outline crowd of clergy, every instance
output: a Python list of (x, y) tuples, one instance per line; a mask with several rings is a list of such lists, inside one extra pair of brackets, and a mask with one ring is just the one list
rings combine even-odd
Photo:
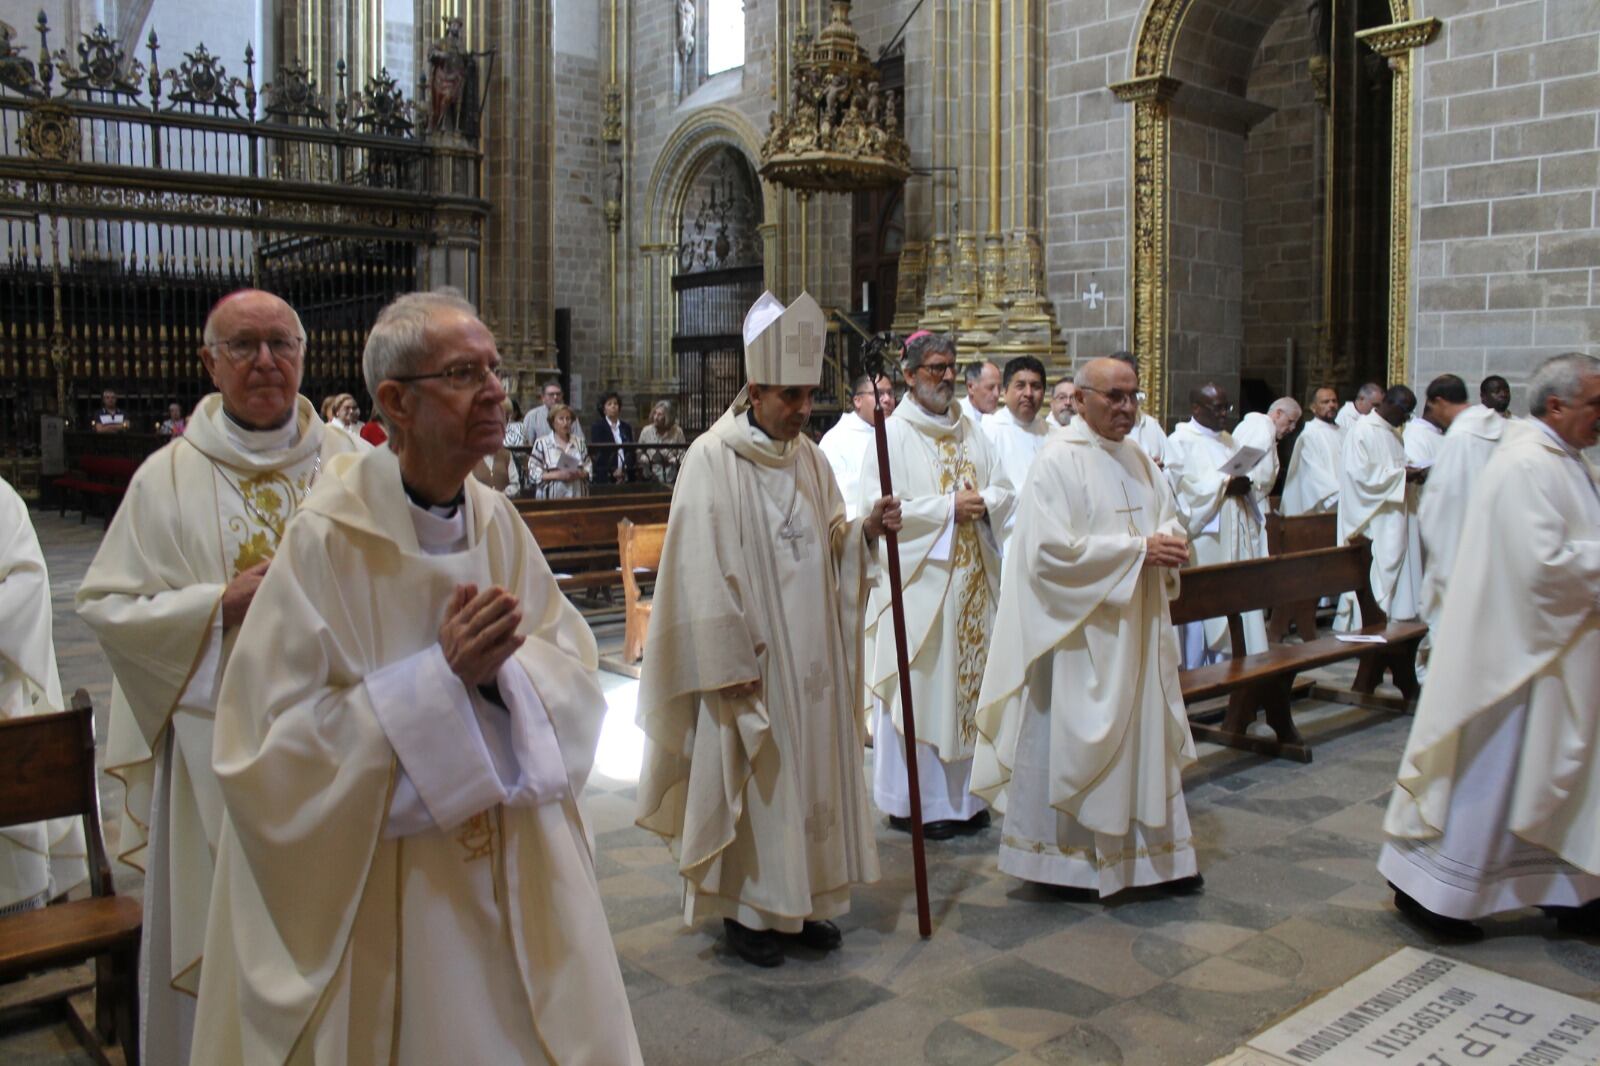
[[(1427, 679), (1396, 779), (1379, 866), (1403, 914), (1444, 936), (1481, 936), (1477, 918), (1538, 905), (1579, 935), (1600, 930), (1600, 482), (1584, 454), (1600, 437), (1600, 360), (1554, 356), (1533, 373), (1519, 417), (1504, 378), (1485, 378), (1476, 406), (1453, 374), (1429, 383), (1420, 413), (1410, 388), (1367, 385), (1342, 409), (1333, 389), (1316, 389), (1308, 419), (1289, 397), (1238, 420), (1226, 389), (1206, 383), (1170, 436), (1143, 410), (1135, 356), (1093, 358), (1057, 382), (1034, 357), (959, 367), (955, 337), (918, 331), (894, 362), (854, 381), (852, 406), (817, 446), (805, 433), (822, 373), (825, 318), (808, 294), (786, 307), (766, 293), (744, 320), (746, 388), (680, 459), (635, 712), (645, 739), (637, 823), (667, 841), (681, 877), (684, 922), (720, 919), (729, 951), (757, 966), (779, 966), (792, 945), (834, 950), (854, 886), (878, 880), (877, 813), (937, 844), (1003, 820), (998, 868), (1075, 900), (1203, 890), (1181, 777), (1195, 757), (1178, 671), (1228, 655), (1224, 621), (1174, 628), (1168, 612), (1187, 568), (1265, 556), (1264, 515), (1336, 513), (1340, 541), (1372, 541), (1371, 592), (1388, 617), (1431, 626)], [(145, 871), (140, 1040), (144, 1063), (636, 1063), (641, 1056), (596, 880), (592, 839), (580, 802), (605, 715), (595, 640), (505, 494), (471, 475), (506, 444), (507, 410), (495, 340), (470, 304), (449, 292), (403, 295), (380, 313), (366, 341), (362, 370), (387, 436), (376, 448), (329, 426), (299, 392), (306, 334), (294, 309), (272, 293), (246, 289), (220, 301), (205, 320), (201, 360), (216, 389), (137, 473), (75, 597), (115, 674), (105, 763), (126, 787), (119, 856)], [(0, 481), (0, 712), (13, 717), (61, 708), (45, 564), (22, 501)], [(0, 909), (35, 908), (84, 879), (82, 831), (72, 821), (8, 828), (0, 838)], [(1248, 652), (1267, 647), (1260, 615), (1244, 620)], [(1348, 596), (1335, 627), (1362, 625)], [(915, 746), (904, 742), (907, 696), (915, 710)], [(1283, 478), (1278, 446), (1299, 425)]]

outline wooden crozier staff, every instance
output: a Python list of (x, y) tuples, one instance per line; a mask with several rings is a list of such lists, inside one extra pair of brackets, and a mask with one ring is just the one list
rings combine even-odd
[[(926, 867), (912, 692), (909, 670), (909, 653), (901, 581), (901, 571), (897, 532), (885, 529), (892, 617), (895, 639), (903, 723), (919, 935), (926, 940), (932, 931)], [(876, 367), (868, 366), (872, 376), (875, 404), (874, 425), (881, 495), (890, 497), (893, 493), (882, 393), (877, 382), (886, 375), (890, 364), (883, 341), (876, 337)]]

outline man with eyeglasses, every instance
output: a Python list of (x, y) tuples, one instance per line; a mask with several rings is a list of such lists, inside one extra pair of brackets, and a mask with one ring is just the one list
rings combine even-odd
[(462, 1063), (641, 1062), (637, 1040), (599, 893), (578, 800), (592, 762), (606, 704), (598, 683), (596, 645), (510, 501), (469, 474), (502, 445), (505, 417), (495, 341), (469, 303), (444, 292), (402, 295), (380, 313), (366, 341), (362, 374), (392, 433), (387, 447), (331, 460), (288, 534), (238, 636), (217, 706), (214, 759), (225, 808), (192, 1062)]
[[(1342, 446), (1338, 514), (1338, 541), (1343, 545), (1362, 535), (1372, 542), (1371, 591), (1377, 603), (1391, 621), (1416, 621), (1420, 613), (1422, 553), (1419, 521), (1407, 503), (1409, 487), (1426, 479), (1427, 470), (1409, 465), (1403, 441), (1402, 429), (1416, 408), (1415, 392), (1402, 384), (1386, 390), (1377, 404), (1346, 431)], [(1364, 625), (1354, 592), (1342, 594), (1333, 627), (1342, 633), (1357, 630)]]
[[(1000, 561), (996, 535), (1009, 519), (1016, 497), (980, 427), (955, 404), (956, 345), (951, 335), (922, 333), (907, 343), (902, 367), (909, 393), (886, 424), (893, 485), (902, 505), (903, 528), (898, 541), (916, 728), (922, 814), (927, 839), (938, 840), (980, 831), (990, 823), (987, 805), (968, 791), (976, 732), (974, 718), (999, 587)], [(877, 805), (889, 815), (892, 828), (911, 831), (896, 645), (890, 626), (890, 595), (885, 568), (867, 610), (867, 636), (874, 658), (867, 680), (876, 699), (874, 791)], [(869, 454), (860, 491), (863, 501), (876, 493), (879, 482), (877, 455)]]
[(1126, 364), (1105, 357), (1087, 362), (1077, 373), (1079, 417), (1052, 437), (1034, 463), (1011, 541), (977, 719), (980, 736), (971, 787), (986, 798), (1005, 796), (1005, 831), (998, 852), (1002, 872), (1056, 888), (1066, 898), (1093, 902), (1134, 886), (1160, 885), (1171, 894), (1191, 893), (1201, 886), (1180, 775), (1196, 754), (1178, 684), (1177, 648), (1168, 610), (1188, 551), (1172, 493), (1158, 467), (1129, 437), (1137, 416), (1137, 378)]
[[(1137, 419), (1129, 437), (1149, 455), (1159, 468), (1165, 466), (1167, 437), (1160, 424), (1143, 409), (1146, 398), (1144, 392), (1140, 390), (1137, 394), (1139, 409)], [(1139, 362), (1135, 355), (1127, 351), (1113, 352), (1109, 358), (1122, 362), (1133, 370), (1136, 380), (1139, 375)]]
[[(1229, 431), (1233, 424), (1235, 407), (1225, 389), (1211, 382), (1190, 391), (1191, 419), (1178, 423), (1167, 442), (1165, 471), (1176, 497), (1178, 510), (1191, 546), (1195, 565), (1214, 565), (1256, 557), (1258, 546), (1264, 546), (1262, 502), (1272, 486), (1259, 462), (1253, 475), (1226, 475), (1221, 470), (1239, 448)], [(1217, 618), (1183, 627), (1184, 667), (1189, 668), (1228, 657), (1230, 646), (1227, 618)], [(1255, 611), (1243, 615), (1246, 651), (1252, 654), (1265, 650), (1267, 643), (1263, 612)]]
[(1051, 416), (1056, 426), (1064, 427), (1070, 424), (1075, 413), (1075, 400), (1076, 387), (1071, 377), (1063, 377), (1054, 386), (1051, 397)]
[(879, 375), (876, 381), (868, 374), (862, 374), (854, 381), (851, 411), (844, 412), (834, 426), (823, 435), (818, 445), (833, 471), (846, 507), (847, 518), (853, 520), (859, 516), (861, 503), (858, 491), (862, 468), (868, 455), (875, 447), (874, 410), (875, 392), (883, 394), (885, 419), (892, 415), (895, 405), (893, 386), (887, 375)]
[(304, 328), (292, 307), (271, 293), (243, 289), (220, 300), (205, 321), (200, 358), (217, 391), (200, 400), (182, 435), (141, 464), (77, 594), (77, 609), (99, 638), (114, 672), (105, 765), (127, 788), (119, 857), (145, 871), (140, 1034), (144, 1062), (187, 1062), (222, 808), (212, 763), (213, 720), (221, 678), (260, 584), (291, 520), (329, 460), (360, 447), (348, 434), (328, 431), (309, 401), (298, 394), (304, 363)]
[[(525, 416), (522, 424), (524, 440), (529, 444), (537, 441), (551, 432), (550, 417), (552, 411), (564, 403), (564, 391), (559, 381), (552, 379), (542, 385), (540, 397), (541, 403), (531, 408)], [(584, 437), (581, 427), (575, 420), (569, 431), (580, 438)]]

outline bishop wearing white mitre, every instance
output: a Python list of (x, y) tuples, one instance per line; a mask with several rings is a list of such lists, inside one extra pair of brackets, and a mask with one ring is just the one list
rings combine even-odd
[[(968, 792), (977, 700), (991, 635), (1001, 572), (997, 536), (1008, 520), (1016, 497), (981, 428), (952, 402), (957, 349), (950, 335), (923, 333), (908, 342), (902, 368), (909, 391), (887, 424), (889, 461), (895, 493), (901, 502), (904, 526), (898, 542), (916, 730), (921, 805), (926, 837), (937, 840), (983, 829), (990, 820), (985, 804)], [(867, 679), (878, 705), (874, 750), (874, 798), (896, 829), (911, 829), (896, 644), (890, 615), (890, 594), (886, 566), (867, 607), (867, 637), (874, 656)], [(878, 462), (872, 454), (863, 473), (862, 498), (877, 494)]]
[[(64, 705), (54, 649), (51, 597), (47, 568), (25, 503), (6, 480), (0, 477), (0, 620), (0, 720), (64, 710)], [(69, 817), (0, 829), (0, 913), (35, 909), (87, 879), (86, 849), (81, 818)]]
[(1334, 421), (1338, 402), (1333, 388), (1321, 387), (1315, 390), (1311, 405), (1312, 418), (1306, 422), (1294, 444), (1280, 502), (1282, 513), (1288, 516), (1336, 512), (1339, 490), (1339, 468), (1343, 434)]
[[(1337, 536), (1339, 544), (1347, 544), (1359, 535), (1372, 541), (1371, 590), (1377, 604), (1391, 621), (1418, 619), (1422, 559), (1419, 527), (1407, 502), (1408, 487), (1423, 474), (1408, 465), (1401, 430), (1416, 405), (1415, 395), (1406, 385), (1391, 387), (1373, 408), (1346, 431), (1341, 454)], [(1358, 630), (1363, 624), (1354, 592), (1342, 594), (1333, 628), (1343, 632)]]
[(1169, 883), (1173, 892), (1193, 891), (1201, 884), (1179, 776), (1196, 754), (1178, 685), (1178, 646), (1168, 613), (1188, 551), (1170, 488), (1154, 462), (1128, 436), (1136, 416), (1136, 379), (1128, 367), (1109, 358), (1088, 362), (1077, 374), (1079, 417), (1054, 435), (1037, 460), (1019, 507), (977, 719), (980, 734), (972, 787), (1006, 813), (998, 866), (1012, 876), (1062, 887), (1089, 898), (1109, 896), (1131, 886)]
[(138, 469), (77, 594), (77, 609), (98, 637), (114, 672), (106, 755), (106, 768), (127, 788), (119, 858), (145, 871), (140, 1035), (145, 1063), (186, 1063), (223, 806), (212, 764), (213, 722), (221, 680), (256, 591), (292, 517), (332, 457), (359, 449), (350, 434), (328, 431), (308, 400), (298, 395), (305, 354), (305, 332), (294, 309), (273, 294), (247, 289), (219, 300), (205, 323), (200, 357), (218, 391), (200, 400), (184, 434), (149, 457)]
[(1540, 905), (1574, 935), (1600, 933), (1600, 738), (1600, 481), (1581, 451), (1600, 442), (1600, 359), (1573, 353), (1546, 361), (1529, 383), (1531, 419), (1508, 424), (1474, 491), (1455, 556), (1456, 579), (1446, 592), (1434, 636), (1431, 673), (1422, 692), (1385, 820), (1389, 840), (1380, 853), (1378, 870), (1394, 886), (1401, 913), (1438, 933), (1472, 940), (1483, 935), (1474, 919)]
[[(1173, 489), (1192, 552), (1194, 565), (1213, 565), (1258, 557), (1265, 553), (1263, 504), (1271, 487), (1265, 464), (1258, 462), (1251, 473), (1229, 476), (1221, 470), (1239, 448), (1227, 429), (1234, 407), (1225, 389), (1210, 382), (1191, 391), (1191, 419), (1178, 424), (1168, 440), (1165, 473)], [(1193, 667), (1228, 656), (1230, 647), (1227, 619), (1222, 616), (1184, 627), (1184, 666)], [(1246, 651), (1253, 655), (1266, 648), (1265, 622), (1261, 610), (1243, 614)]]
[(884, 529), (898, 529), (898, 506), (886, 497), (865, 504), (862, 518), (850, 521), (827, 462), (803, 432), (822, 371), (825, 318), (813, 298), (803, 293), (787, 310), (769, 292), (752, 307), (744, 323), (747, 387), (712, 428), (689, 448), (677, 482), (656, 587), (636, 713), (648, 741), (639, 788), (639, 825), (667, 838), (683, 881), (685, 921), (721, 917), (729, 949), (758, 967), (780, 966), (790, 939), (824, 950), (839, 946), (840, 934), (832, 920), (849, 910), (851, 885), (877, 880), (878, 863), (863, 770), (862, 607), (873, 568), (872, 547)]
[(405, 294), (381, 311), (364, 347), (363, 374), (391, 433), (385, 447), (330, 461), (285, 537), (237, 639), (217, 706), (214, 761), (225, 805), (192, 1064), (205, 1064), (620, 1064), (641, 1062), (618, 964), (595, 881), (591, 844), (578, 804), (605, 713), (593, 634), (562, 593), (524, 522), (505, 496), (468, 475), (502, 446), (505, 417), (495, 341), (468, 303), (450, 294)]

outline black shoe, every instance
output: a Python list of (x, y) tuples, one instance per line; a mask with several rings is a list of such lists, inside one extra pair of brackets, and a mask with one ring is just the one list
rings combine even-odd
[(805, 920), (801, 932), (781, 935), (787, 940), (799, 943), (806, 947), (821, 951), (830, 951), (842, 946), (842, 934), (834, 922), (825, 920), (821, 921)]
[(1198, 874), (1163, 883), (1159, 886), (1168, 894), (1175, 896), (1185, 896), (1197, 894), (1203, 890), (1204, 884), (1203, 876)]
[(888, 819), (888, 824), (891, 829), (908, 834), (912, 832), (912, 827), (910, 817), (905, 817), (890, 815)]
[(960, 827), (960, 832), (967, 835), (974, 835), (989, 827), (992, 820), (989, 810), (985, 808), (963, 822), (956, 823)]
[(731, 919), (724, 919), (725, 935), (728, 947), (744, 960), (759, 967), (768, 968), (779, 966), (784, 962), (782, 948), (778, 934), (770, 930), (752, 930)]
[(925, 840), (940, 841), (948, 840), (964, 832), (966, 823), (962, 821), (940, 820), (924, 824), (923, 835)]
[(1086, 903), (1099, 903), (1101, 898), (1097, 890), (1089, 888), (1043, 883), (1039, 883), (1041, 888), (1051, 895), (1065, 902)]
[(1549, 906), (1541, 908), (1547, 915), (1556, 919), (1559, 931), (1569, 935), (1590, 938), (1600, 936), (1600, 900), (1593, 900), (1581, 906), (1574, 907), (1564, 906)]
[(1413, 898), (1397, 888), (1395, 892), (1395, 904), (1400, 913), (1416, 925), (1441, 938), (1466, 942), (1480, 941), (1484, 935), (1482, 928), (1473, 922), (1441, 915), (1426, 908)]

